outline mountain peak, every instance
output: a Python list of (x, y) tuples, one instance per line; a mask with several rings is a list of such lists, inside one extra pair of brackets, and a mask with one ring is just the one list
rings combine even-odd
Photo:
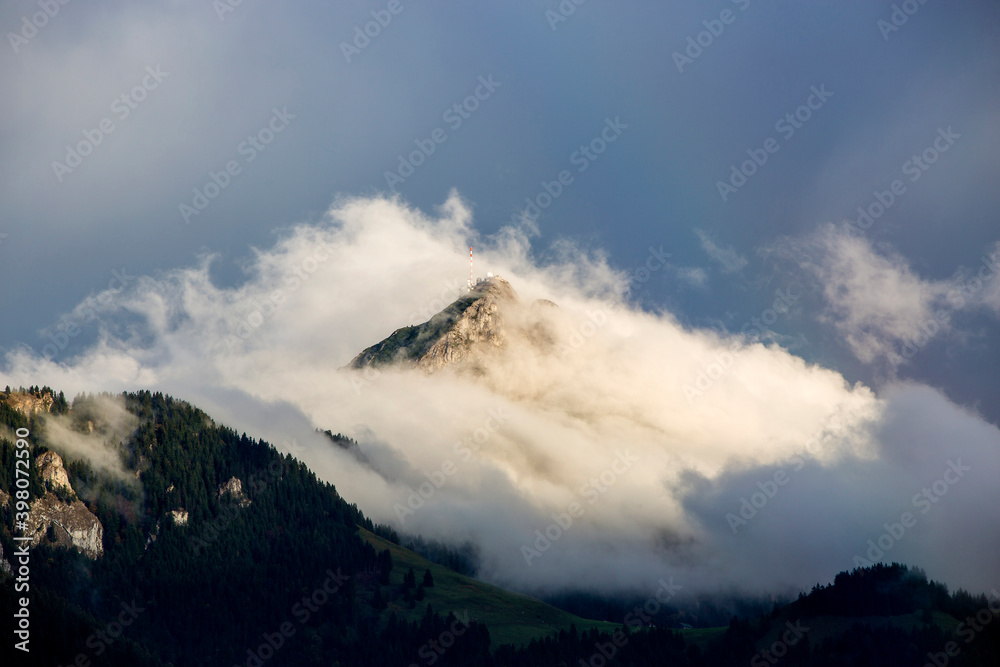
[(507, 338), (503, 317), (504, 307), (518, 303), (518, 297), (510, 283), (501, 277), (492, 275), (476, 282), (468, 293), (461, 296), (426, 322), (398, 329), (382, 341), (364, 350), (348, 364), (349, 368), (358, 369), (396, 364), (411, 365), (430, 372), (455, 362), (480, 359), (504, 346)]

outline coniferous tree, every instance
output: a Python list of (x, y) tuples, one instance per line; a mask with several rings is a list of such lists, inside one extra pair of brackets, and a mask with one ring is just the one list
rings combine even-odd
[(390, 574), (393, 566), (392, 561), (391, 554), (388, 549), (386, 549), (379, 553), (377, 562), (379, 574), (379, 581), (381, 585), (388, 585)]
[(381, 587), (376, 587), (375, 592), (372, 603), (373, 608), (379, 611), (383, 610), (388, 606), (383, 596), (381, 591)]
[[(106, 644), (101, 664), (134, 667), (177, 665), (257, 664), (247, 660), (248, 639), (276, 631), (298, 601), (313, 594), (328, 568), (348, 577), (296, 630), (296, 634), (268, 662), (268, 666), (337, 664), (343, 667), (386, 667), (417, 662), (419, 648), (452, 627), (456, 617), (436, 615), (424, 599), (425, 613), (402, 613), (402, 606), (413, 610), (435, 582), (428, 568), (417, 587), (413, 567), (404, 572), (402, 589), (380, 587), (371, 579), (387, 579), (393, 565), (390, 550), (379, 551), (359, 537), (358, 526), (373, 530), (374, 524), (301, 463), (263, 443), (214, 424), (198, 409), (163, 394), (142, 391), (121, 396), (81, 394), (73, 402), (73, 420), (78, 428), (93, 420), (96, 433), (104, 428), (97, 404), (105, 398), (122, 398), (140, 425), (121, 448), (124, 468), (139, 474), (125, 482), (94, 470), (83, 459), (65, 463), (71, 483), (104, 526), (104, 555), (96, 561), (44, 539), (36, 546), (38, 569), (32, 569), (32, 629), (56, 640), (31, 646), (36, 664), (67, 664), (88, 648), (86, 639), (118, 618), (120, 601), (136, 599), (145, 610), (113, 644)], [(775, 629), (801, 618), (806, 627), (816, 615), (858, 619), (881, 615), (886, 620), (872, 625), (862, 620), (830, 638), (809, 634), (789, 649), (781, 665), (821, 667), (848, 664), (922, 664), (925, 656), (939, 654), (955, 634), (936, 623), (942, 613), (958, 620), (975, 617), (995, 604), (994, 599), (960, 590), (952, 593), (917, 570), (897, 564), (881, 564), (841, 574), (790, 605), (760, 607), (760, 615), (738, 614), (714, 640), (687, 643), (681, 633), (662, 627), (625, 632), (628, 641), (612, 643), (608, 633), (571, 627), (515, 647), (491, 645), (488, 629), (475, 620), (435, 662), (441, 667), (474, 664), (484, 667), (532, 667), (587, 662), (597, 646), (618, 646), (615, 665), (669, 664), (681, 667), (750, 665)], [(1000, 623), (986, 623), (951, 665), (999, 664)], [(7, 431), (30, 428), (29, 442), (38, 456), (46, 415), (29, 418), (10, 407), (0, 393), (0, 425)], [(0, 488), (9, 493), (15, 476), (15, 446), (0, 437)], [(218, 498), (217, 489), (233, 476), (242, 479), (249, 506)], [(0, 576), (0, 616), (10, 618), (15, 607), (11, 579)], [(0, 509), (0, 542), (12, 551), (9, 509)], [(924, 622), (902, 630), (888, 619), (913, 613)], [(190, 514), (187, 525), (174, 525), (166, 513), (183, 506)], [(36, 468), (31, 467), (30, 497), (44, 493)], [(0, 645), (0, 664), (14, 664), (10, 642)], [(31, 386), (33, 392), (52, 395), (52, 388)], [(386, 611), (393, 595), (405, 603)]]

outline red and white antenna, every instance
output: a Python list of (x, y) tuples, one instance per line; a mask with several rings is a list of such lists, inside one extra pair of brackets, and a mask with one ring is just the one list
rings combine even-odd
[(470, 247), (470, 275), (468, 283), (468, 288), (470, 292), (473, 287), (473, 249), (474, 248)]

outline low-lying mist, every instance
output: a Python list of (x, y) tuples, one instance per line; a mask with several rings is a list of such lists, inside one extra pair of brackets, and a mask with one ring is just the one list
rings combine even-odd
[[(633, 306), (628, 293), (663, 268), (663, 250), (652, 246), (647, 263), (630, 271), (615, 270), (601, 256), (564, 244), (555, 260), (542, 264), (532, 258), (529, 238), (512, 228), (493, 238), (477, 238), (467, 206), (454, 194), (433, 218), (385, 198), (337, 201), (324, 221), (284, 230), (271, 248), (255, 250), (242, 285), (222, 288), (210, 278), (211, 257), (158, 278), (142, 277), (102, 308), (100, 338), (94, 346), (59, 364), (19, 349), (6, 354), (0, 384), (48, 384), (66, 392), (152, 388), (190, 401), (221, 422), (271, 441), (302, 459), (375, 521), (439, 541), (476, 544), (481, 558), (480, 577), (540, 594), (577, 589), (652, 595), (668, 576), (690, 593), (739, 590), (751, 593), (806, 588), (869, 560), (899, 561), (924, 568), (930, 577), (975, 590), (988, 590), (1000, 582), (1000, 431), (928, 386), (890, 383), (878, 390), (848, 383), (838, 372), (808, 362), (775, 344), (685, 327), (669, 312), (648, 312)], [(339, 370), (359, 352), (401, 327), (422, 322), (462, 293), (469, 242), (476, 244), (477, 264), (508, 279), (522, 303), (505, 314), (512, 326), (542, 323), (546, 344), (515, 337), (480, 376), (446, 369), (430, 374), (411, 369)], [(316, 427), (356, 438), (368, 463), (331, 444)], [(559, 308), (530, 306), (537, 298), (553, 301)]]

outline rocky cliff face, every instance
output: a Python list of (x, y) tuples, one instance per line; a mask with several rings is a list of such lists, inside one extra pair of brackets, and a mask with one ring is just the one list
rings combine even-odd
[[(103, 527), (99, 520), (77, 497), (64, 466), (62, 458), (55, 451), (48, 451), (39, 455), (35, 462), (41, 479), (48, 491), (42, 496), (33, 500), (30, 505), (27, 535), (31, 537), (31, 547), (37, 546), (44, 541), (71, 548), (77, 548), (90, 558), (96, 558), (103, 555)], [(28, 393), (0, 394), (0, 400), (29, 417), (42, 413), (50, 413), (55, 399), (49, 392), (37, 397)], [(0, 507), (7, 505), (11, 499), (0, 491)], [(5, 568), (0, 561), (0, 570)], [(60, 496), (69, 500), (61, 500)]]
[(41, 479), (48, 489), (61, 488), (70, 494), (71, 502), (63, 502), (55, 493), (49, 492), (31, 502), (27, 535), (31, 536), (31, 545), (36, 546), (44, 541), (50, 541), (48, 534), (51, 526), (55, 544), (67, 547), (75, 547), (92, 559), (103, 555), (103, 526), (97, 518), (76, 496), (59, 455), (51, 450), (40, 455), (36, 461)]
[(347, 367), (357, 369), (394, 364), (412, 365), (426, 371), (433, 371), (455, 362), (478, 361), (506, 345), (507, 332), (504, 322), (504, 310), (518, 304), (518, 297), (508, 282), (498, 275), (479, 282), (471, 292), (461, 297), (425, 323), (400, 329), (381, 342), (361, 352)]
[(89, 511), (82, 501), (77, 499), (70, 503), (60, 501), (53, 493), (47, 492), (43, 497), (34, 500), (31, 504), (27, 535), (31, 536), (31, 545), (36, 546), (49, 538), (47, 537), (48, 527), (52, 527), (56, 544), (64, 546), (77, 548), (90, 558), (95, 559), (103, 554), (103, 527), (97, 517)]
[(470, 304), (443, 335), (439, 336), (417, 362), (419, 368), (432, 371), (447, 365), (491, 352), (490, 348), (502, 348), (506, 342), (506, 329), (504, 325), (503, 307), (517, 302), (517, 295), (507, 281), (499, 277), (489, 279), (471, 293), (483, 295)]
[(46, 413), (50, 412), (53, 402), (53, 396), (47, 393), (40, 397), (25, 393), (12, 393), (6, 396), (6, 401), (13, 409), (17, 410), (26, 416), (30, 417), (38, 413)]
[(61, 457), (56, 453), (51, 450), (40, 455), (36, 460), (36, 465), (43, 483), (48, 488), (52, 488), (61, 487), (75, 495), (64, 467)]
[(189, 517), (189, 513), (183, 509), (174, 510), (167, 513), (171, 518), (174, 523), (179, 526), (183, 526), (187, 525)]
[(227, 497), (241, 506), (249, 505), (251, 502), (244, 493), (242, 487), (242, 483), (240, 479), (234, 476), (230, 478), (227, 482), (220, 486), (218, 490), (218, 494), (219, 498)]

